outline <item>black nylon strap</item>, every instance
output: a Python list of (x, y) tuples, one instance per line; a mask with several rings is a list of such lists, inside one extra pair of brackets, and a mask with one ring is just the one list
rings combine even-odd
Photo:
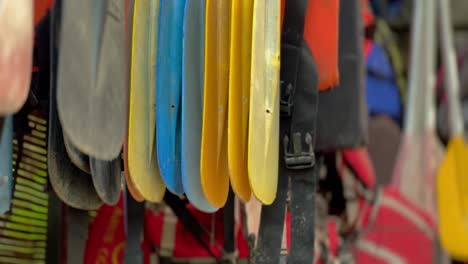
[(280, 263), (280, 252), (283, 229), (286, 198), (288, 187), (288, 175), (291, 179), (291, 249), (288, 263), (313, 263), (314, 239), (315, 181), (316, 174), (314, 150), (313, 145), (315, 140), (318, 99), (317, 83), (318, 79), (316, 65), (308, 46), (303, 38), (303, 32), (308, 1), (286, 1), (282, 38), (281, 63), (281, 105), (279, 180), (277, 196), (272, 206), (263, 206), (260, 227), (256, 263)]
[[(314, 149), (313, 147), (316, 136), (316, 126), (318, 102), (318, 98), (317, 81), (318, 81), (317, 70), (312, 56), (307, 46), (303, 45), (301, 51), (299, 71), (297, 74), (297, 79), (294, 100), (294, 109), (290, 121), (286, 120), (282, 121), (285, 126), (290, 125), (290, 132), (284, 136), (284, 149), (290, 148), (292, 152), (287, 153), (284, 158), (288, 169), (279, 172), (291, 176), (291, 245), (289, 257), (289, 263), (313, 263), (314, 255), (314, 243), (315, 237), (314, 232), (316, 180), (318, 167), (315, 161)], [(289, 136), (293, 143), (288, 146), (286, 140)], [(285, 75), (282, 79), (287, 80)]]
[(66, 207), (66, 216), (67, 221), (66, 230), (66, 239), (67, 243), (66, 254), (66, 263), (75, 264), (79, 264), (84, 263), (84, 258), (86, 246), (86, 242), (88, 237), (88, 228), (90, 220), (89, 216), (87, 211), (80, 210), (69, 207)]
[(288, 0), (285, 5), (283, 25), (282, 34), (282, 43), (292, 44), (297, 46), (301, 45), (303, 37), (304, 28), (306, 12), (309, 1), (307, 0)]
[(290, 208), (291, 214), (291, 241), (289, 257), (289, 263), (313, 263), (314, 257), (314, 253), (315, 235), (314, 231), (315, 223), (315, 205), (316, 181), (318, 170), (318, 166), (317, 165), (312, 168), (298, 171), (291, 173), (291, 204)]
[[(257, 247), (253, 254), (255, 259), (255, 264), (265, 264), (269, 263), (276, 264), (280, 263), (281, 244), (282, 240), (285, 215), (286, 200), (288, 188), (288, 177), (280, 172), (285, 171), (285, 166), (283, 158), (283, 150), (281, 147), (280, 150), (278, 188), (276, 198), (273, 204), (268, 206), (262, 206), (258, 236)], [(280, 135), (285, 134), (280, 131)]]
[(235, 211), (234, 194), (232, 190), (230, 190), (228, 198), (226, 203), (223, 209), (223, 220), (224, 242), (223, 263), (236, 264), (236, 248), (234, 227), (235, 225)]
[[(316, 137), (316, 125), (318, 101), (317, 80), (318, 80), (317, 71), (313, 58), (307, 46), (303, 45), (300, 58), (299, 69), (295, 85), (294, 102), (291, 119), (283, 118), (281, 121), (281, 126), (289, 127), (289, 133), (283, 134), (283, 146), (285, 150), (285, 160), (286, 168), (281, 168), (280, 173), (284, 178), (287, 174), (291, 179), (291, 245), (289, 257), (289, 263), (313, 263), (314, 242), (315, 196), (317, 166), (315, 160), (313, 145)], [(285, 58), (283, 67), (288, 69), (288, 62)], [(287, 74), (281, 77), (283, 81), (289, 80)], [(287, 50), (282, 53), (287, 55)]]
[(143, 232), (144, 222), (144, 203), (140, 203), (134, 200), (132, 196), (128, 193), (125, 193), (126, 201), (126, 209), (127, 213), (126, 218), (127, 229), (126, 231), (127, 235), (127, 239), (124, 257), (124, 263), (143, 263), (143, 259), (141, 247), (141, 240)]

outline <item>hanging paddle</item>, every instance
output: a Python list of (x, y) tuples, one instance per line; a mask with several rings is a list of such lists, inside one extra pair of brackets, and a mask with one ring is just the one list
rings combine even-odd
[(155, 132), (150, 130), (155, 122), (155, 104), (156, 98), (151, 90), (156, 89), (155, 72), (158, 24), (159, 0), (134, 0), (133, 28), (130, 82), (130, 96), (127, 145), (126, 154), (128, 169), (129, 186), (134, 186), (136, 191), (145, 199), (151, 202), (160, 202), (163, 198), (165, 191), (165, 186), (159, 171), (156, 150), (149, 142), (155, 142), (151, 139)]
[(88, 174), (91, 174), (89, 159), (89, 156), (86, 155), (79, 151), (70, 141), (67, 137), (66, 135), (63, 135), (64, 140), (64, 144), (66, 152), (68, 155), (68, 157), (73, 164), (84, 172)]
[(423, 173), (420, 177), (420, 186), (424, 186), (421, 196), (421, 208), (425, 209), (433, 219), (437, 219), (436, 199), (436, 195), (434, 191), (436, 188), (436, 183), (437, 171), (443, 158), (444, 153), (442, 144), (437, 136), (436, 127), (436, 109), (435, 105), (436, 83), (436, 58), (437, 54), (436, 35), (436, 0), (427, 3), (428, 9), (426, 17), (427, 21), (427, 28), (426, 32), (427, 46), (426, 57), (429, 62), (425, 64), (426, 74), (424, 75), (427, 85), (425, 90), (427, 95), (423, 96), (425, 103), (424, 112), (426, 115), (424, 125), (424, 136), (423, 141), (424, 145), (423, 152)]
[(227, 123), (229, 75), (229, 60), (230, 26), (231, 0), (224, 1), (212, 0), (206, 0), (205, 27), (205, 44), (204, 77), (204, 96), (202, 134), (200, 167), (203, 191), (209, 203), (215, 207), (222, 207), (226, 202), (229, 190), (229, 176), (227, 156)]
[(120, 152), (125, 130), (126, 100), (124, 63), (125, 65), (125, 55), (124, 1), (88, 1), (68, 1), (64, 2), (63, 10), (58, 77), (57, 99), (59, 116), (65, 133), (72, 143), (83, 153), (104, 160), (111, 160), (116, 158)]
[(57, 112), (56, 91), (57, 80), (56, 76), (57, 64), (57, 40), (61, 10), (61, 1), (57, 0), (52, 11), (51, 27), (50, 58), (51, 67), (50, 74), (50, 82), (49, 121), (48, 151), (47, 156), (49, 173), (49, 177), (52, 187), (59, 198), (71, 207), (87, 210), (93, 210), (99, 208), (102, 204), (102, 202), (96, 193), (90, 176), (85, 173), (73, 165), (68, 158), (66, 153), (62, 131)]
[(176, 194), (181, 194), (184, 192), (182, 184), (180, 164), (181, 119), (180, 102), (181, 98), (182, 76), (182, 42), (183, 20), (185, 0), (173, 0), (171, 1), (160, 1), (160, 7), (158, 41), (157, 53), (156, 102), (157, 106), (156, 111), (156, 142), (158, 161), (162, 177), (167, 186), (168, 190)]
[(465, 247), (468, 243), (468, 230), (466, 226), (466, 217), (468, 210), (467, 187), (466, 174), (468, 171), (468, 150), (464, 136), (464, 127), (462, 111), (459, 99), (460, 87), (456, 56), (453, 40), (449, 1), (441, 0), (438, 6), (441, 37), (443, 63), (445, 68), (445, 84), (448, 94), (449, 122), (450, 126), (450, 140), (447, 147), (447, 151), (442, 163), (439, 168), (437, 180), (437, 188), (439, 227), (442, 246), (456, 259), (464, 260), (468, 259), (468, 252)]
[(128, 164), (128, 156), (126, 142), (124, 142), (123, 147), (123, 156), (124, 172), (126, 184), (125, 184), (130, 194), (136, 202), (141, 202), (145, 200), (143, 196), (139, 192), (136, 188), (135, 184), (133, 183), (132, 178), (129, 173)]
[(3, 128), (0, 132), (0, 214), (5, 213), (10, 207), (11, 200), (12, 196), (13, 180), (13, 122), (13, 116), (5, 116), (4, 119)]
[[(49, 131), (49, 140), (48, 161), (50, 181), (53, 188), (59, 198), (65, 203), (74, 208), (85, 210), (93, 210), (99, 208), (102, 203), (95, 190), (90, 176), (78, 168), (74, 166), (68, 158), (66, 152), (62, 132), (58, 118), (56, 108), (54, 96), (50, 96)], [(55, 88), (51, 88), (51, 95), (54, 95)]]
[(213, 212), (218, 209), (210, 205), (205, 196), (201, 185), (200, 164), (202, 122), (203, 110), (204, 66), (204, 43), (205, 21), (205, 0), (187, 0), (185, 7), (183, 37), (182, 99), (181, 112), (181, 163), (182, 183), (186, 196), (191, 203), (200, 210), (206, 212)]
[[(232, 0), (232, 5), (230, 41), (229, 89), (228, 102), (228, 131), (227, 135), (228, 147), (228, 164), (230, 180), (231, 185), (234, 192), (241, 200), (246, 201), (250, 200), (251, 195), (251, 191), (248, 174), (248, 157), (249, 109), (251, 67), (252, 41), (252, 29), (254, 1), (250, 0)], [(261, 50), (257, 55), (262, 55)]]
[(434, 5), (430, 3), (425, 7), (417, 6), (416, 8), (412, 36), (409, 91), (409, 97), (407, 103), (407, 115), (405, 121), (402, 141), (392, 177), (392, 184), (396, 186), (404, 196), (416, 205), (430, 213), (435, 217), (434, 207), (435, 197), (431, 197), (434, 187), (434, 176), (438, 163), (439, 150), (435, 137), (435, 111), (434, 107), (435, 77), (435, 41), (434, 37), (435, 21)]
[(314, 231), (316, 179), (318, 169), (321, 165), (316, 163), (316, 158), (314, 154), (318, 99), (318, 83), (317, 70), (314, 59), (306, 42), (303, 38), (303, 33), (308, 0), (288, 1), (285, 6), (281, 43), (281, 96), (280, 143), (278, 188), (277, 197), (271, 206), (262, 206), (256, 263), (279, 263), (285, 216), (286, 196), (288, 189), (288, 181), (291, 180), (291, 200), (290, 204), (291, 216), (291, 243), (289, 263), (313, 263), (315, 238)]
[(91, 174), (94, 186), (98, 195), (105, 204), (111, 205), (115, 205), (119, 201), (121, 190), (121, 159), (120, 154), (115, 160), (109, 161), (95, 159), (90, 157), (90, 164)]
[(365, 96), (363, 44), (364, 40), (361, 10), (361, 0), (340, 0), (339, 29), (338, 62), (340, 76), (339, 85), (335, 88), (319, 94), (319, 102), (318, 110), (316, 151), (329, 151), (333, 152), (337, 149), (359, 147), (363, 145), (367, 138), (367, 119), (368, 121)]
[(84, 172), (91, 175), (93, 180), (93, 184), (101, 200), (107, 204), (113, 205), (118, 201), (120, 192), (120, 174), (121, 156), (112, 161), (99, 160), (88, 156), (80, 152), (70, 141), (65, 135), (63, 135), (65, 148), (69, 158), (73, 164)]
[(253, 14), (252, 47), (250, 90), (250, 102), (248, 148), (248, 162), (249, 180), (254, 196), (264, 204), (270, 204), (274, 201), (276, 194), (278, 178), (278, 169), (277, 162), (279, 155), (279, 148), (278, 144), (280, 107), (279, 103), (280, 97), (279, 93), (280, 55), (280, 1), (276, 0), (269, 1), (268, 2), (257, 0), (254, 4)]
[(311, 50), (317, 65), (319, 79), (319, 83), (318, 87), (320, 91), (326, 90), (334, 87), (339, 84), (338, 60), (339, 18), (340, 4), (339, 0), (316, 0), (310, 2), (307, 8), (304, 32), (304, 37)]
[(27, 98), (30, 86), (32, 63), (33, 39), (33, 1), (29, 0), (17, 0), (15, 1), (2, 1), (0, 4), (0, 19), (2, 26), (0, 32), (1, 39), (0, 42), (0, 48), (2, 51), (2, 57), (0, 71), (0, 81), (1, 85), (0, 92), (0, 115), (11, 114), (19, 111), (25, 102)]
[[(125, 181), (125, 185), (129, 191), (125, 194), (131, 196), (132, 196), (135, 201), (140, 202), (144, 201), (144, 197), (139, 193), (134, 184), (129, 173), (128, 164), (128, 153), (127, 149), (128, 141), (128, 126), (124, 137), (124, 141), (122, 147), (122, 156), (124, 169)], [(133, 18), (134, 10), (134, 0), (126, 0), (126, 9), (127, 13), (126, 22), (126, 30), (128, 34), (128, 56), (129, 62), (130, 68), (131, 66), (131, 60), (133, 43), (134, 21), (134, 16)], [(154, 136), (155, 126), (155, 122), (151, 122), (149, 128), (153, 123), (153, 130), (150, 129), (150, 132), (153, 131), (153, 138)], [(153, 116), (153, 120), (155, 120), (155, 115), (154, 111), (149, 111)], [(150, 145), (150, 149), (153, 150), (152, 146), (154, 145), (154, 138)], [(151, 100), (152, 97), (155, 102), (155, 95), (153, 96), (149, 96), (148, 100)], [(129, 102), (130, 104), (130, 91), (131, 87), (129, 87)], [(130, 82), (130, 75), (131, 69), (128, 73), (129, 77), (129, 84)], [(129, 119), (129, 112), (127, 117)], [(130, 127), (130, 120), (128, 124)], [(150, 155), (151, 153), (147, 154)], [(129, 109), (130, 112), (130, 106)]]

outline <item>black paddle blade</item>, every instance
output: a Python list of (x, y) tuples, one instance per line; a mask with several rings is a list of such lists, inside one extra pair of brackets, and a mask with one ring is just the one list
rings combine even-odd
[(109, 161), (100, 160), (90, 157), (89, 160), (91, 172), (93, 183), (98, 195), (104, 203), (111, 205), (115, 205), (119, 200), (120, 196), (121, 184), (121, 159), (120, 154), (115, 160)]
[(74, 165), (80, 169), (88, 174), (91, 174), (90, 164), (90, 160), (88, 156), (85, 154), (79, 151), (68, 138), (64, 133), (63, 135), (65, 147), (65, 148), (69, 158)]
[(51, 39), (50, 60), (51, 64), (50, 77), (49, 116), (48, 160), (49, 178), (53, 189), (61, 200), (70, 206), (78, 209), (89, 210), (94, 210), (100, 207), (102, 203), (95, 190), (90, 176), (73, 165), (67, 156), (64, 141), (62, 129), (58, 118), (56, 96), (56, 80), (57, 58), (57, 33), (61, 5), (61, 1), (57, 0), (52, 11), (51, 28)]
[(363, 42), (364, 38), (361, 14), (361, 0), (340, 0), (339, 35), (339, 61), (340, 85), (327, 91), (319, 93), (319, 105), (317, 125), (317, 131), (316, 150), (321, 151), (333, 151), (337, 149), (361, 146), (367, 141), (367, 108), (365, 98), (363, 50)]
[[(102, 204), (102, 202), (97, 194), (90, 176), (72, 164), (66, 153), (62, 131), (57, 115), (54, 96), (51, 96), (50, 101), (49, 142), (48, 160), (49, 162), (49, 175), (51, 184), (58, 197), (65, 203), (74, 208), (85, 210), (94, 210), (99, 208)], [(54, 88), (50, 90), (53, 92)]]

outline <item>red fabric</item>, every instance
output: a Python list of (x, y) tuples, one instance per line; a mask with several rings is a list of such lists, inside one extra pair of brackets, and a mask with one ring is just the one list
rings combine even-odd
[(339, 19), (339, 0), (315, 0), (309, 2), (306, 14), (304, 29), (304, 37), (307, 43), (310, 48), (316, 63), (318, 72), (318, 79), (319, 90), (322, 91), (338, 85), (339, 81), (338, 58)]
[(126, 237), (124, 227), (124, 218), (123, 195), (121, 192), (120, 199), (116, 206), (103, 205), (99, 210), (96, 217), (89, 227), (88, 239), (86, 245), (84, 261), (85, 264), (106, 263), (111, 263), (113, 264), (122, 263), (125, 246)]
[(369, 26), (373, 24), (375, 20), (375, 18), (373, 14), (368, 0), (362, 0), (362, 13), (364, 25), (365, 27)]
[(343, 149), (342, 152), (344, 160), (349, 167), (354, 171), (359, 180), (363, 182), (365, 186), (369, 188), (375, 186), (375, 174), (373, 166), (369, 156), (369, 154), (366, 148), (362, 147), (363, 148)]
[[(395, 189), (391, 187), (388, 187), (383, 189), (381, 198), (386, 197), (391, 198), (395, 201), (402, 207), (414, 214), (428, 227), (431, 234), (427, 235), (414, 222), (399, 211), (378, 201), (374, 206), (378, 207), (369, 210), (377, 209), (374, 221), (369, 222), (367, 227), (363, 228), (363, 233), (355, 247), (354, 252), (356, 259), (356, 263), (391, 263), (391, 259), (383, 257), (377, 257), (378, 249), (387, 250), (407, 263), (411, 264), (424, 263), (431, 263), (433, 256), (433, 251), (435, 232), (436, 227), (429, 215), (411, 203)], [(359, 242), (367, 243), (371, 243), (378, 248), (374, 251), (367, 251), (359, 247)]]
[(338, 254), (339, 247), (340, 241), (338, 233), (338, 228), (336, 222), (334, 221), (328, 220), (327, 223), (328, 237), (329, 241), (330, 251), (333, 256), (337, 256)]
[[(173, 254), (174, 258), (201, 258), (210, 257), (209, 254), (183, 225), (181, 221), (177, 221), (176, 226), (176, 231), (175, 246)], [(145, 213), (145, 218), (144, 239), (142, 247), (146, 255), (151, 253), (151, 248), (159, 248), (161, 244), (163, 223), (165, 217), (164, 212), (155, 212), (148, 210)], [(222, 210), (215, 213), (214, 239), (216, 242), (211, 245), (211, 250), (220, 258), (222, 254), (222, 245), (224, 244), (223, 219)], [(249, 255), (249, 250), (247, 241), (243, 233), (242, 224), (240, 224), (235, 232), (236, 232), (236, 241), (238, 253), (240, 258), (247, 258)], [(200, 224), (204, 226), (205, 230), (212, 231), (212, 214), (205, 213), (198, 210), (188, 204), (188, 208)], [(210, 245), (210, 238), (206, 236), (202, 238)], [(148, 256), (144, 257), (149, 260)], [(217, 247), (219, 244), (221, 248)]]
[[(319, 88), (320, 91), (326, 90), (334, 86), (338, 85), (339, 81), (338, 58), (339, 24), (339, 0), (318, 0), (309, 2), (305, 20), (304, 37), (312, 53), (318, 68)], [(281, 0), (281, 29), (283, 24), (285, 7), (286, 0)]]

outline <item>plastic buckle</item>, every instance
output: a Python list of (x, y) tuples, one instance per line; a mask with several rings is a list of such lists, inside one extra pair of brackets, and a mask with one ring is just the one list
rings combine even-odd
[(305, 138), (305, 142), (309, 147), (308, 151), (304, 152), (302, 150), (301, 133), (294, 133), (292, 136), (292, 148), (293, 152), (292, 153), (288, 151), (289, 143), (289, 137), (286, 135), (283, 140), (284, 154), (285, 163), (287, 168), (290, 169), (297, 170), (301, 169), (312, 168), (315, 164), (315, 155), (313, 149), (312, 141), (312, 137), (310, 133), (306, 133)]
[(280, 115), (282, 116), (286, 116), (288, 117), (292, 115), (293, 101), (293, 85), (291, 84), (287, 84), (286, 87), (283, 81), (281, 81), (280, 84), (280, 92), (281, 96), (280, 103)]

